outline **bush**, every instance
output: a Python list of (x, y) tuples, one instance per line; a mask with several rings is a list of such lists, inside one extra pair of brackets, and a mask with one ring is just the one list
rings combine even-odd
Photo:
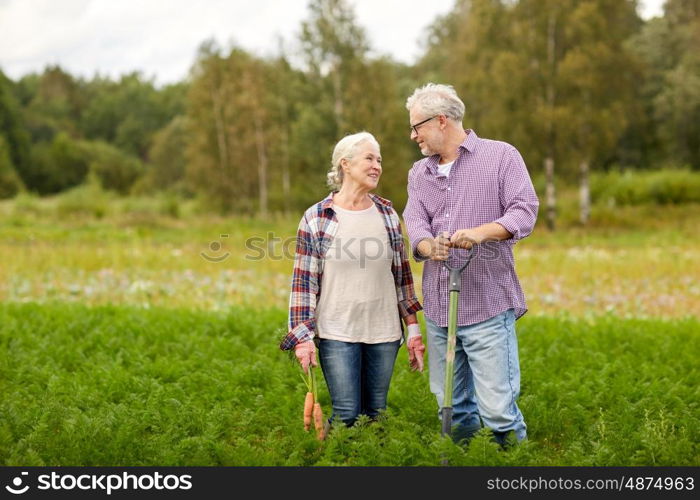
[(90, 172), (95, 175), (104, 189), (117, 191), (121, 194), (127, 194), (135, 183), (144, 172), (144, 166), (140, 160), (107, 143), (100, 141), (83, 142), (83, 147), (89, 162)]
[(622, 173), (615, 171), (604, 174), (595, 174), (591, 176), (591, 195), (593, 203), (616, 205), (667, 204), (700, 203), (700, 174), (681, 169), (670, 169), (655, 171), (626, 171)]
[(56, 136), (51, 143), (42, 142), (34, 145), (32, 152), (32, 162), (28, 170), (26, 182), (28, 189), (33, 190), (41, 194), (53, 194), (81, 184), (84, 180), (88, 172), (88, 163), (83, 150), (79, 143), (70, 138), (67, 134), (61, 133)]
[(104, 217), (109, 212), (110, 199), (110, 195), (101, 189), (99, 185), (94, 179), (84, 185), (72, 189), (60, 195), (57, 200), (56, 209), (58, 216), (64, 216), (78, 214), (85, 214), (100, 218)]
[(44, 212), (37, 196), (24, 192), (20, 192), (12, 201), (12, 216), (37, 215), (44, 215)]
[(178, 218), (181, 216), (180, 199), (176, 196), (172, 194), (166, 193), (160, 197), (159, 212), (164, 215), (174, 218)]
[(151, 196), (132, 196), (120, 198), (116, 205), (118, 213), (122, 215), (128, 215), (136, 218), (137, 220), (154, 222), (161, 216), (176, 218), (181, 217), (181, 209), (180, 204), (182, 200), (177, 195), (170, 193), (161, 193)]

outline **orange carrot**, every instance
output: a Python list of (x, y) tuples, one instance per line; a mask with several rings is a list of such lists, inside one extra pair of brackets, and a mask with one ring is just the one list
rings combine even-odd
[(325, 438), (323, 417), (323, 413), (321, 408), (320, 403), (316, 402), (314, 405), (313, 410), (314, 424), (317, 432), (317, 436), (319, 440), (324, 440)]
[(312, 418), (312, 414), (314, 402), (314, 397), (312, 392), (307, 392), (306, 394), (304, 406), (304, 428), (307, 432), (310, 428)]

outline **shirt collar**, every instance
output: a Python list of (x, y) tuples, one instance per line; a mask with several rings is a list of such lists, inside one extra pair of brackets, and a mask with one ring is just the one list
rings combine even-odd
[(332, 208), (333, 204), (333, 196), (334, 192), (331, 192), (321, 203), (321, 208), (324, 210), (330, 208)]
[[(477, 144), (478, 138), (476, 132), (472, 129), (466, 129), (465, 132), (467, 134), (463, 142), (459, 146), (459, 148), (464, 148), (467, 152), (472, 153), (474, 152)], [(431, 170), (432, 173), (437, 173), (439, 162), (440, 155), (436, 154), (431, 156), (427, 158), (425, 164), (427, 169)]]
[[(392, 207), (392, 202), (373, 193), (369, 193), (369, 196), (375, 204), (380, 208), (384, 207), (388, 208)], [(327, 197), (321, 202), (321, 208), (324, 210), (329, 208), (333, 209), (333, 196), (337, 191), (329, 193)]]
[(468, 152), (473, 153), (476, 147), (478, 139), (476, 132), (472, 129), (466, 129), (465, 131), (467, 135), (464, 141), (459, 146), (465, 148)]

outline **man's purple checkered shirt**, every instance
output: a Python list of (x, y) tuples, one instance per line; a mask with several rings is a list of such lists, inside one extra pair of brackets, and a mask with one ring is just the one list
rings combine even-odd
[(457, 230), (470, 228), (493, 222), (499, 223), (514, 236), (510, 239), (477, 245), (472, 261), (463, 273), (458, 312), (458, 326), (464, 326), (479, 323), (513, 307), (517, 319), (527, 311), (524, 295), (515, 271), (512, 249), (516, 241), (530, 235), (535, 224), (539, 203), (526, 167), (520, 153), (512, 146), (503, 142), (479, 138), (473, 130), (467, 130), (467, 136), (461, 145), (448, 178), (438, 172), (439, 155), (424, 158), (414, 164), (408, 175), (408, 202), (403, 214), (415, 259), (424, 262), (422, 289), (425, 315), (438, 325), (445, 327), (448, 323), (448, 274), (442, 262), (427, 260), (419, 255), (416, 248), (418, 243), (425, 238), (433, 238), (445, 230), (451, 235)]

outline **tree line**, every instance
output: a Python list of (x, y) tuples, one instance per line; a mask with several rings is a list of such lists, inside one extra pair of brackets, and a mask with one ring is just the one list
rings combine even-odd
[(579, 185), (581, 197), (581, 218), (585, 223), (590, 207), (589, 173), (608, 169), (700, 168), (700, 0), (666, 0), (663, 16), (645, 22), (637, 15), (635, 0), (457, 0), (451, 12), (434, 20), (425, 34), (423, 56), (413, 65), (399, 63), (386, 56), (373, 56), (367, 35), (347, 0), (311, 0), (296, 44), (281, 43), (275, 57), (261, 57), (236, 46), (223, 49), (213, 41), (203, 42), (186, 80), (160, 88), (137, 72), (113, 80), (105, 77), (77, 78), (55, 65), (13, 81), (0, 72), (0, 197), (9, 198), (24, 190), (47, 196), (91, 181), (123, 194), (165, 191), (199, 197), (223, 212), (267, 214), (302, 209), (322, 196), (332, 147), (343, 135), (361, 130), (371, 131), (381, 144), (385, 164), (380, 193), (392, 199), (400, 210), (406, 200), (406, 172), (421, 153), (409, 140), (408, 116), (403, 104), (414, 88), (430, 81), (453, 84), (467, 106), (465, 125), (482, 136), (511, 142), (520, 150), (538, 184), (548, 225), (555, 226), (558, 185)]

